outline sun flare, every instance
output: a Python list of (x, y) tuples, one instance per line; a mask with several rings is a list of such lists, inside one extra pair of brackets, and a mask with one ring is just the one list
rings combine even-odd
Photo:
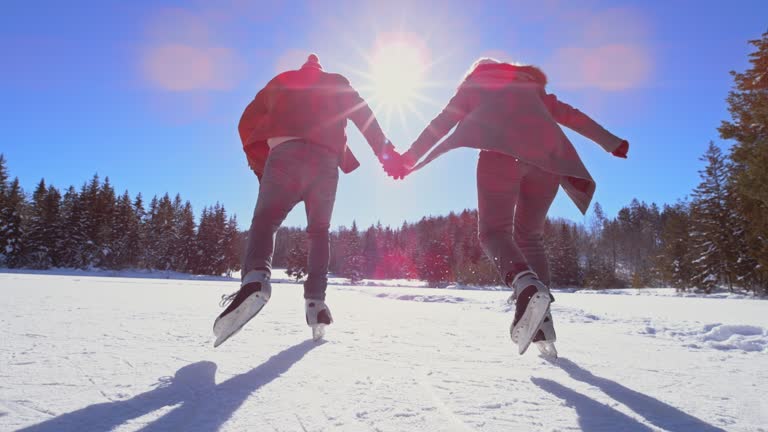
[(401, 108), (413, 102), (419, 91), (425, 85), (425, 61), (418, 47), (410, 44), (405, 40), (387, 42), (377, 48), (371, 59), (370, 65), (371, 81), (374, 99), (381, 104), (388, 107)]

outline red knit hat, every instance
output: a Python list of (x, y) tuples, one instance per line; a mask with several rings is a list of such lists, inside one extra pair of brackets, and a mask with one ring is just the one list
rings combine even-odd
[(307, 60), (302, 67), (303, 68), (315, 68), (321, 70), (323, 69), (316, 54), (313, 53), (309, 55)]

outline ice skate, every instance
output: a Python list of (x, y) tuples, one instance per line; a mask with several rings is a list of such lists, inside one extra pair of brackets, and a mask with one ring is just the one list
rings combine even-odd
[(269, 300), (271, 295), (271, 285), (269, 281), (269, 273), (265, 271), (251, 271), (244, 277), (240, 290), (227, 296), (223, 296), (221, 306), (229, 305), (215, 320), (213, 330), (216, 340), (213, 347), (217, 347), (241, 330), (243, 326), (259, 313)]
[[(527, 270), (516, 275), (510, 285), (514, 291), (515, 315), (513, 322), (510, 328), (510, 335), (513, 341), (517, 343), (520, 355), (524, 354), (531, 343), (537, 335), (549, 312), (549, 306), (552, 300), (548, 287), (542, 283), (534, 272)], [(551, 316), (549, 322), (552, 323)]]
[(312, 330), (312, 334), (313, 340), (317, 341), (323, 338), (325, 334), (325, 327), (333, 322), (332, 316), (330, 310), (327, 305), (323, 300), (305, 299), (305, 315), (307, 323)]

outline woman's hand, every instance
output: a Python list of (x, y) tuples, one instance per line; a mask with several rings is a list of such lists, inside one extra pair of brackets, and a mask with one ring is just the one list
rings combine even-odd
[(629, 147), (629, 145), (628, 141), (624, 140), (617, 149), (612, 152), (612, 156), (613, 155), (617, 157), (626, 159)]

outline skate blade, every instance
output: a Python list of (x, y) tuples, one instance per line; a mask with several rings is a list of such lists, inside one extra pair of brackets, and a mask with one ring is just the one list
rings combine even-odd
[(325, 330), (326, 324), (318, 324), (312, 327), (312, 336), (314, 341), (318, 341), (324, 337), (325, 335)]
[(512, 340), (517, 342), (520, 355), (524, 354), (527, 350), (531, 343), (533, 338), (546, 317), (546, 313), (551, 302), (549, 295), (542, 293), (537, 293), (530, 299), (529, 304), (523, 316), (516, 326), (511, 326), (510, 333)]
[(214, 324), (213, 330), (214, 334), (217, 338), (214, 344), (214, 349), (236, 334), (254, 317), (261, 311), (266, 304), (269, 298), (256, 293), (245, 300), (239, 308), (222, 318), (217, 318)]
[(545, 341), (540, 341), (535, 343), (540, 352), (542, 356), (549, 360), (556, 360), (558, 357), (558, 353), (553, 342)]

